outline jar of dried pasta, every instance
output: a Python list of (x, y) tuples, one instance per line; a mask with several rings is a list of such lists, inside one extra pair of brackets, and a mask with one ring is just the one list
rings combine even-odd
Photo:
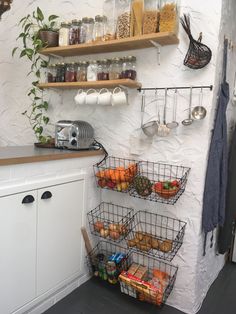
[(159, 5), (159, 1), (157, 0), (144, 0), (144, 5), (143, 24), (143, 34), (146, 34), (155, 33), (159, 31), (159, 20), (160, 14)]
[(166, 0), (161, 0), (160, 18), (159, 31), (162, 32), (174, 32), (174, 34), (177, 30), (178, 24), (178, 0), (174, 0), (170, 1)]

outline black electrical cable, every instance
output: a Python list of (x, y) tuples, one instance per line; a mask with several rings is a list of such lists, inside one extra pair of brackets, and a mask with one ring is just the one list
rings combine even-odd
[(93, 147), (94, 145), (94, 147), (98, 147), (98, 148), (103, 150), (105, 155), (103, 159), (99, 162), (97, 164), (98, 167), (103, 161), (107, 159), (108, 155), (108, 153), (104, 146), (99, 142), (98, 141), (94, 139)]

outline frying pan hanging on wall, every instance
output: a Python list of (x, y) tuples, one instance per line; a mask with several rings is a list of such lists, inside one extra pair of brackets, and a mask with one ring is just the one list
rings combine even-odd
[(184, 14), (182, 18), (180, 18), (181, 23), (188, 36), (190, 40), (189, 48), (184, 60), (184, 65), (192, 69), (200, 69), (204, 67), (210, 62), (212, 55), (212, 53), (209, 47), (201, 43), (202, 37), (202, 33), (200, 33), (199, 39), (195, 40), (192, 35), (190, 25), (190, 17), (191, 16)]

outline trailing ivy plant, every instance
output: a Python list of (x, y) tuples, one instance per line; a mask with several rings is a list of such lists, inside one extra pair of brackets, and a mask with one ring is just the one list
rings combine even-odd
[(59, 17), (55, 15), (50, 15), (46, 21), (44, 15), (39, 7), (31, 14), (29, 14), (21, 19), (19, 23), (22, 31), (17, 38), (17, 40), (22, 40), (23, 48), (15, 47), (12, 52), (12, 57), (19, 50), (19, 58), (25, 58), (31, 62), (31, 69), (27, 76), (32, 76), (33, 80), (28, 95), (31, 101), (31, 106), (25, 111), (22, 114), (28, 118), (31, 126), (37, 138), (40, 143), (47, 143), (52, 138), (44, 133), (44, 127), (48, 125), (49, 121), (49, 117), (46, 115), (49, 106), (48, 102), (43, 99), (43, 91), (38, 87), (41, 77), (41, 69), (44, 69), (48, 66), (49, 60), (44, 59), (42, 55), (40, 55), (40, 50), (46, 46), (46, 45), (39, 37), (40, 30), (56, 31), (55, 26), (55, 20)]

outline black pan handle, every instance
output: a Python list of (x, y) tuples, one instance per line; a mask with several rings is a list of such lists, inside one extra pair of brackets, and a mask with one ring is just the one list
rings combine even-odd
[(46, 191), (42, 194), (41, 199), (43, 199), (44, 200), (52, 198), (52, 193), (50, 191)]
[(22, 204), (30, 204), (34, 202), (35, 200), (33, 196), (32, 195), (28, 195), (24, 197), (22, 201)]

